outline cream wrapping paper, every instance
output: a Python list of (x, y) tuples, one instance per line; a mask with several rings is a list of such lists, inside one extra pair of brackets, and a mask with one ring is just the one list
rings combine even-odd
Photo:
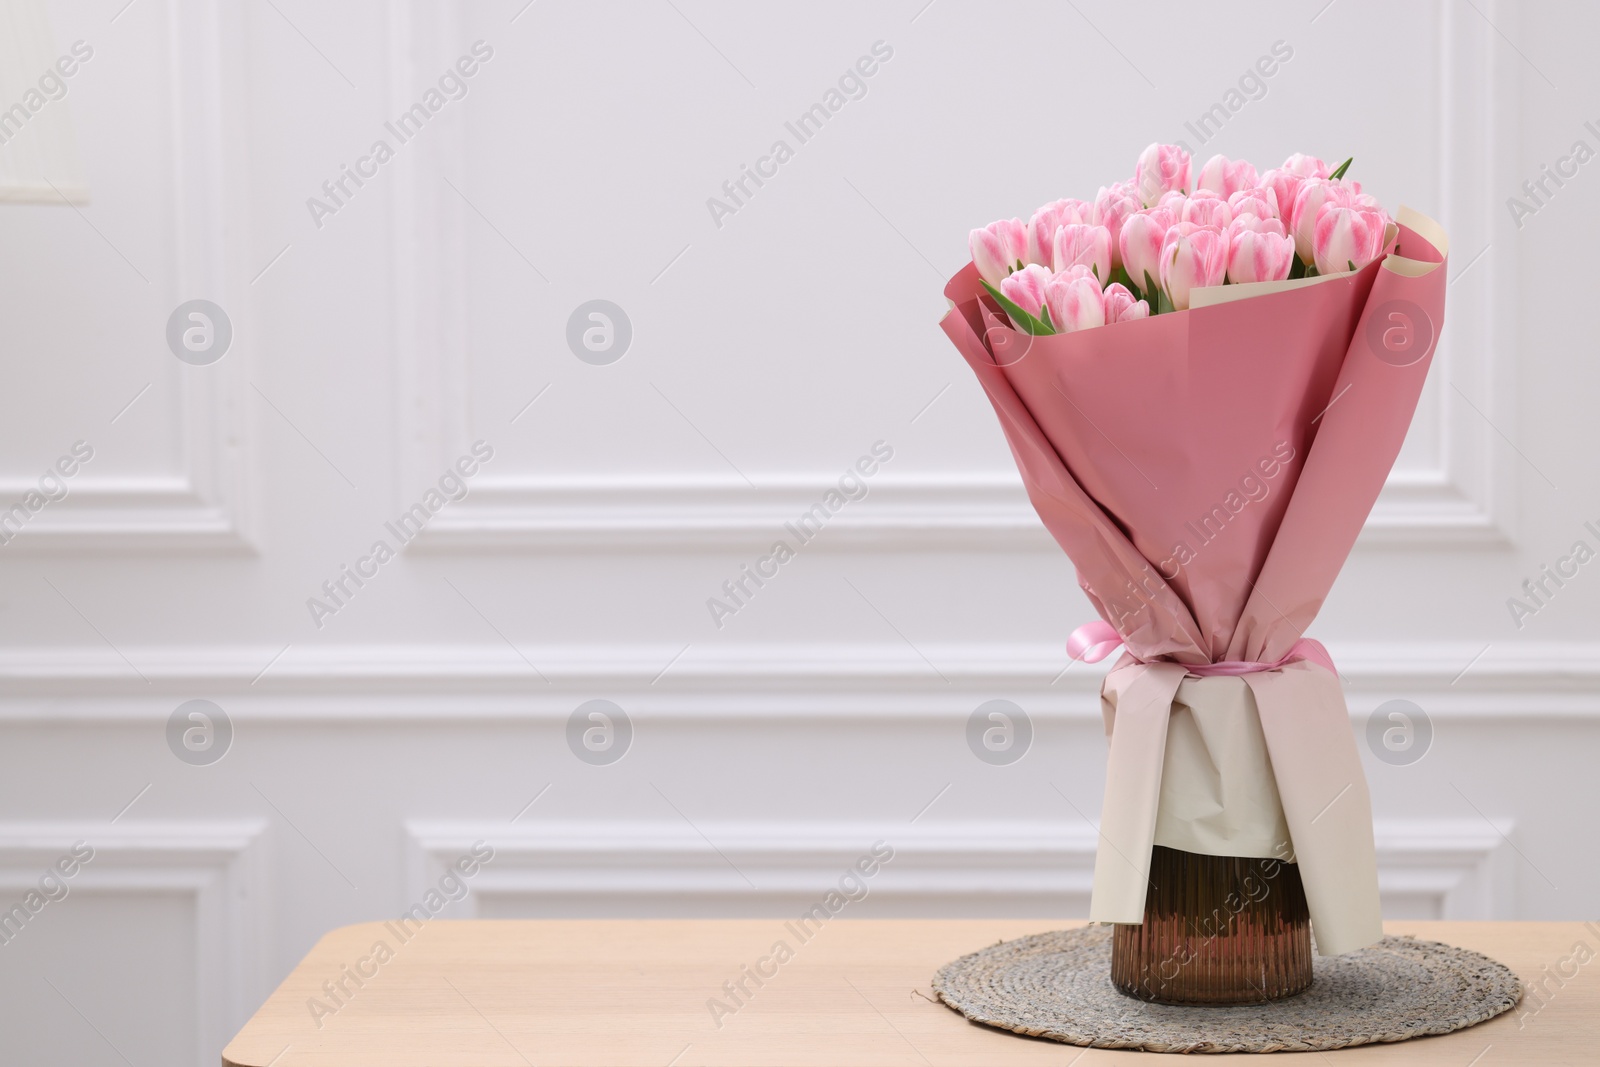
[(1212, 855), (1294, 859), (1299, 863), (1319, 953), (1331, 956), (1363, 947), (1382, 937), (1369, 793), (1337, 676), (1304, 660), (1274, 670), (1233, 677), (1193, 678), (1179, 664), (1139, 664), (1126, 657), (1106, 678), (1101, 695), (1111, 746), (1090, 917), (1093, 922), (1142, 923), (1152, 844)]
[(1154, 844), (1197, 854), (1292, 860), (1292, 844), (1252, 690), (1235, 677), (1187, 678), (1180, 684), (1169, 716)]

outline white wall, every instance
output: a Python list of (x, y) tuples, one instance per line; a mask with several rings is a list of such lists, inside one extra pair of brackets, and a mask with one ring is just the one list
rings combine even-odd
[[(78, 439), (95, 449), (70, 490), (0, 548), (0, 901), (9, 906), (79, 839), (96, 855), (0, 952), (8, 1063), (214, 1063), (221, 1044), (325, 929), (406, 909), (478, 838), (498, 849), (452, 915), (793, 914), (878, 838), (898, 851), (854, 915), (1084, 914), (1103, 776), (1095, 668), (1067, 667), (1061, 643), (1090, 610), (1027, 504), (991, 410), (936, 324), (970, 227), (1122, 176), (1148, 140), (1174, 138), (1279, 39), (1295, 54), (1204, 148), (1269, 164), (1296, 149), (1341, 159), (1392, 209), (1402, 200), (1443, 219), (1454, 241), (1449, 319), (1424, 403), (1391, 484), (1315, 629), (1348, 677), (1353, 730), (1388, 699), (1414, 700), (1432, 721), (1432, 748), (1410, 766), (1368, 761), (1390, 915), (1571, 919), (1600, 912), (1593, 815), (1600, 716), (1600, 563), (1588, 565), (1519, 630), (1505, 602), (1600, 520), (1589, 256), (1598, 236), (1589, 166), (1518, 228), (1504, 201), (1589, 131), (1600, 15), (1578, 5), (1299, 3), (1245, 13), (1229, 5), (1143, 4), (1138, 18), (1095, 4), (801, 4), (349, 3), (111, 0), (51, 6), (58, 39), (96, 49), (69, 89), (94, 203), (0, 211), (0, 303), (8, 387), (0, 392), (0, 504), (8, 505)], [(495, 449), (469, 492), (319, 628), (305, 604), (478, 439)], [(870, 489), (719, 629), (705, 602), (880, 439), (894, 448)], [(305, 205), (480, 38), (494, 49), (468, 86), (319, 228)], [(894, 50), (855, 99), (720, 228), (705, 206), (879, 40)], [(179, 363), (163, 337), (172, 309), (192, 297), (216, 301), (234, 325), (232, 348), (209, 367)], [(567, 718), (589, 699), (614, 700), (632, 720), (632, 748), (618, 763), (590, 766), (567, 747)], [(970, 712), (1002, 697), (1026, 709), (1035, 740), (1018, 763), (983, 764), (963, 740)], [(596, 297), (625, 308), (634, 339), (620, 362), (590, 366), (567, 349), (568, 315)], [(195, 767), (168, 749), (167, 720), (188, 699), (216, 701), (235, 732), (225, 759)]]

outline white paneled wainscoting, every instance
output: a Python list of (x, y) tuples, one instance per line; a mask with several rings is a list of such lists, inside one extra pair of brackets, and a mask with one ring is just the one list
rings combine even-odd
[[(495, 857), (467, 882), (463, 917), (790, 917), (802, 914), (836, 888), (853, 904), (872, 900), (874, 915), (899, 917), (990, 916), (1082, 917), (1088, 913), (1097, 840), (1093, 824), (1031, 819), (937, 820), (927, 817), (911, 824), (831, 823), (785, 825), (709, 822), (663, 826), (659, 822), (574, 820), (507, 827), (503, 821), (408, 821), (408, 899), (420, 901), (476, 842), (489, 842)], [(1515, 886), (1509, 818), (1490, 825), (1475, 817), (1377, 821), (1375, 829), (1385, 916), (1400, 919), (1482, 919), (1510, 917)], [(848, 880), (856, 862), (876, 845), (891, 856), (870, 879)]]
[[(126, 648), (148, 681), (133, 694), (118, 656), (79, 649), (0, 654), (0, 711), (17, 814), (0, 822), (0, 889), (12, 914), (55, 861), (82, 841), (94, 850), (59, 899), (5, 928), (13, 994), (51, 1018), (118, 1016), (105, 988), (60, 977), (57, 961), (92, 952), (106, 972), (128, 975), (134, 1000), (150, 989), (152, 1019), (210, 1049), (330, 926), (393, 917), (728, 916), (794, 918), (842, 887), (842, 917), (1029, 915), (1046, 922), (1087, 912), (1105, 751), (1097, 705), (1098, 668), (1071, 668), (1048, 647), (924, 647), (946, 684), (903, 647), (784, 646), (678, 658), (665, 646), (521, 649), (549, 681), (502, 646), (284, 654), (263, 674), (274, 649), (212, 647), (183, 656)], [(1593, 650), (1540, 645), (1503, 655), (1457, 646), (1333, 649), (1347, 682), (1356, 736), (1379, 703), (1403, 697), (1428, 713), (1432, 750), (1407, 767), (1369, 760), (1385, 914), (1397, 918), (1536, 918), (1564, 913), (1557, 886), (1600, 877), (1595, 855), (1570, 846), (1577, 819), (1548, 810), (1549, 776), (1589, 774), (1600, 722)], [(195, 696), (214, 700), (232, 722), (231, 748), (214, 764), (192, 767), (172, 758), (165, 732), (172, 707)], [(1031, 720), (1032, 746), (1016, 763), (991, 767), (967, 749), (966, 719), (981, 702), (1012, 699)], [(595, 697), (615, 702), (632, 724), (629, 748), (618, 762), (596, 766), (577, 757), (566, 738), (572, 711)], [(109, 938), (103, 924), (147, 926), (158, 938)], [(875, 848), (888, 855), (867, 879), (849, 875)], [(160, 994), (132, 979), (153, 969), (171, 982)], [(194, 989), (193, 1006), (171, 990)]]

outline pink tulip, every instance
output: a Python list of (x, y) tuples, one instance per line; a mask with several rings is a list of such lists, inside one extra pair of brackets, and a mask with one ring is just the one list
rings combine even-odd
[(1280, 169), (1292, 175), (1302, 178), (1327, 178), (1331, 173), (1332, 168), (1321, 159), (1296, 152), (1288, 157)]
[(1232, 212), (1227, 200), (1216, 192), (1205, 189), (1197, 189), (1188, 199), (1182, 207), (1179, 217), (1179, 222), (1187, 222), (1202, 226), (1224, 229), (1232, 219)]
[(1113, 282), (1104, 289), (1104, 316), (1107, 324), (1149, 317), (1149, 304), (1144, 300), (1138, 299), (1122, 284)]
[[(1133, 284), (1143, 292), (1146, 288), (1146, 276), (1159, 281), (1160, 271), (1161, 251), (1167, 232), (1176, 222), (1174, 215), (1165, 208), (1155, 208), (1139, 212), (1125, 220), (1119, 240), (1122, 263)], [(1154, 297), (1148, 291), (1146, 297)]]
[(1192, 289), (1222, 284), (1226, 274), (1227, 244), (1222, 234), (1214, 229), (1181, 222), (1169, 231), (1162, 250), (1160, 282), (1175, 310), (1186, 310), (1190, 305)]
[(1137, 198), (1138, 194), (1138, 188), (1136, 183), (1130, 179), (1125, 181), (1115, 182), (1111, 186), (1107, 187), (1110, 191)]
[(1111, 241), (1111, 261), (1113, 267), (1121, 266), (1120, 241), (1121, 228), (1128, 217), (1141, 210), (1141, 203), (1136, 195), (1132, 194), (1123, 182), (1115, 186), (1101, 188), (1095, 202), (1092, 217), (1089, 221), (1096, 225), (1104, 226), (1109, 230)]
[(1027, 262), (1050, 266), (1055, 231), (1062, 225), (1091, 223), (1094, 207), (1084, 201), (1071, 198), (1065, 198), (1044, 205), (1035, 212), (1027, 226)]
[(969, 236), (969, 248), (972, 259), (981, 277), (997, 288), (1011, 272), (1019, 267), (1028, 251), (1027, 232), (1021, 220), (1013, 218), (992, 223), (982, 229), (973, 229)]
[(1156, 206), (1163, 193), (1174, 190), (1184, 192), (1189, 190), (1191, 160), (1189, 154), (1177, 146), (1152, 143), (1142, 152), (1136, 164), (1133, 180), (1142, 203), (1146, 207)]
[(1079, 264), (1091, 269), (1102, 284), (1109, 280), (1112, 259), (1109, 229), (1105, 226), (1070, 224), (1056, 229), (1052, 247), (1051, 267), (1058, 272)]
[(1163, 194), (1156, 206), (1170, 210), (1176, 219), (1181, 213), (1183, 206), (1188, 201), (1188, 196), (1185, 192), (1174, 190)]
[[(1332, 170), (1322, 159), (1297, 153), (1288, 157), (1283, 165), (1262, 175), (1260, 185), (1273, 189), (1279, 217), (1289, 225), (1291, 233), (1295, 232), (1293, 221), (1294, 206), (1302, 188), (1310, 181), (1327, 179)], [(1303, 251), (1297, 237), (1297, 252), (1305, 263), (1311, 262), (1310, 235), (1309, 230)], [(1314, 226), (1314, 211), (1307, 226)]]
[(1237, 230), (1248, 230), (1253, 232), (1268, 233), (1280, 236), (1287, 236), (1289, 231), (1285, 223), (1281, 220), (1274, 218), (1262, 218), (1252, 215), (1242, 215), (1235, 218), (1226, 231), (1230, 235)]
[(1198, 189), (1210, 190), (1226, 198), (1238, 191), (1255, 187), (1259, 181), (1256, 168), (1246, 160), (1231, 160), (1219, 154), (1212, 157), (1201, 169), (1196, 181)]
[(1315, 227), (1319, 212), (1323, 206), (1330, 203), (1340, 206), (1350, 206), (1351, 189), (1341, 183), (1322, 178), (1307, 178), (1301, 185), (1295, 199), (1290, 218), (1289, 231), (1294, 238), (1297, 254), (1301, 261), (1309, 265), (1314, 262)]
[(1227, 280), (1232, 283), (1242, 283), (1283, 280), (1288, 276), (1295, 254), (1295, 244), (1279, 220), (1242, 216), (1234, 221), (1227, 233)]
[(1107, 320), (1105, 301), (1100, 282), (1082, 264), (1058, 273), (1046, 285), (1045, 296), (1052, 322), (1059, 334), (1106, 325)]
[(1288, 223), (1291, 218), (1293, 206), (1297, 195), (1306, 179), (1282, 169), (1275, 169), (1262, 173), (1260, 181), (1261, 187), (1270, 190), (1273, 195), (1273, 201), (1277, 208), (1277, 216)]
[(1388, 219), (1381, 210), (1327, 203), (1320, 208), (1315, 222), (1314, 241), (1315, 264), (1319, 274), (1329, 274), (1352, 269), (1358, 270), (1374, 260), (1382, 252)]
[[(1003, 280), (998, 287), (1003, 295), (1033, 316), (1037, 318), (1045, 302), (1046, 286), (1053, 274), (1044, 266), (1030, 263)], [(1017, 323), (1019, 330), (1022, 324)]]
[(1228, 197), (1228, 203), (1234, 218), (1249, 216), (1262, 219), (1275, 219), (1279, 217), (1275, 192), (1269, 187), (1256, 187), (1236, 191)]

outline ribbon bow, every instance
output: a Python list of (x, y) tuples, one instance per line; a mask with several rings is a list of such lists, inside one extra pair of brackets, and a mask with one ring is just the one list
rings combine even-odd
[[(1181, 664), (1189, 674), (1199, 677), (1236, 676), (1274, 670), (1296, 661), (1309, 661), (1324, 667), (1332, 673), (1338, 674), (1330, 655), (1320, 641), (1301, 637), (1284, 656), (1273, 662), (1238, 660), (1222, 661), (1206, 664)], [(1092, 663), (1102, 661), (1125, 643), (1112, 625), (1100, 618), (1076, 628), (1067, 639), (1066, 650), (1072, 659)]]

